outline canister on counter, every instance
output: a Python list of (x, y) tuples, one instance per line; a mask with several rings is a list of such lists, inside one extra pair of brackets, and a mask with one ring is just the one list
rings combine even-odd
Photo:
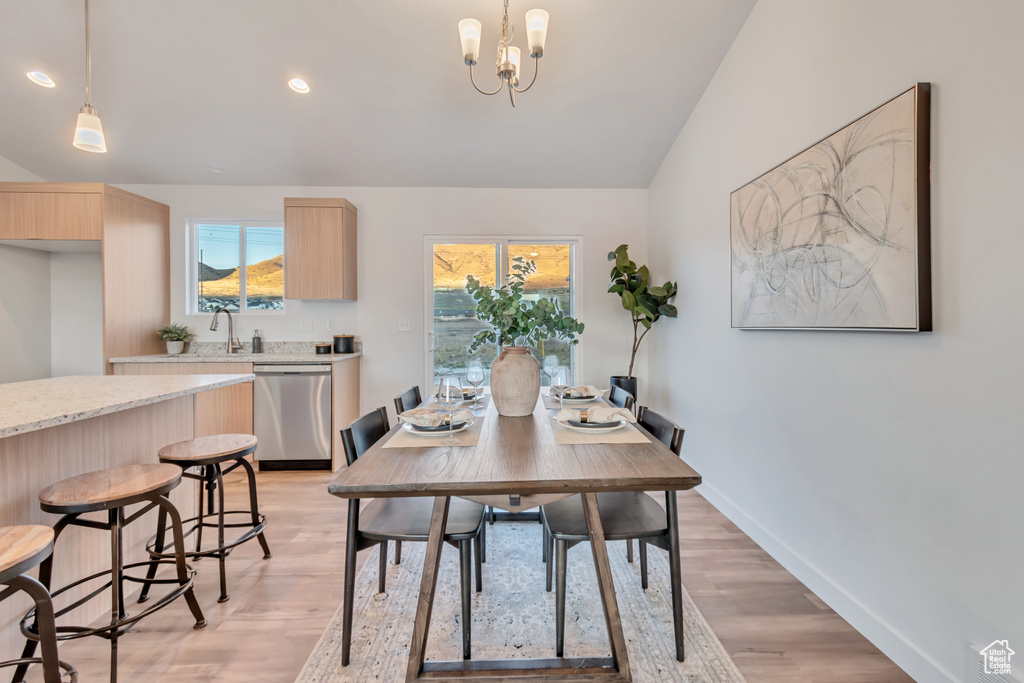
[(325, 343), (319, 343), (315, 345), (315, 354), (320, 355), (330, 354), (332, 349), (331, 344)]
[(334, 353), (354, 353), (354, 335), (335, 335), (333, 338), (334, 341), (333, 346)]

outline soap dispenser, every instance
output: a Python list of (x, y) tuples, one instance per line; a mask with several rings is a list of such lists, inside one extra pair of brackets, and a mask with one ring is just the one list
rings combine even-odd
[(252, 340), (252, 353), (263, 353), (263, 340), (261, 335), (260, 330), (256, 329)]

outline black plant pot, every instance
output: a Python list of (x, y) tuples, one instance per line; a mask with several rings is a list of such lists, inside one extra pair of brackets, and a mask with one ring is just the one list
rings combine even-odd
[(616, 376), (610, 376), (610, 384), (613, 386), (618, 386), (632, 395), (635, 403), (637, 400), (638, 380), (636, 377)]

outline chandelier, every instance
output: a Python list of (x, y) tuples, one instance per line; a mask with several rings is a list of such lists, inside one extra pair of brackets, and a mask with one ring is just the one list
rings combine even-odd
[(535, 66), (533, 77), (529, 85), (522, 89), (518, 88), (521, 63), (521, 49), (510, 44), (514, 35), (514, 26), (509, 23), (508, 10), (509, 0), (504, 0), (504, 14), (502, 23), (501, 38), (497, 49), (496, 71), (499, 81), (498, 88), (491, 92), (484, 91), (475, 82), (473, 68), (478, 62), (482, 23), (469, 17), (458, 23), (465, 64), (469, 66), (471, 81), (477, 91), (486, 95), (494, 95), (507, 87), (512, 105), (516, 107), (516, 93), (527, 92), (536, 80), (539, 58), (543, 56), (549, 17), (548, 12), (541, 9), (530, 10), (525, 14), (527, 36)]

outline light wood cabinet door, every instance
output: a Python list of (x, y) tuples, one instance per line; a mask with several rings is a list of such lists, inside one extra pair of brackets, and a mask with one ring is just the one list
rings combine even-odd
[[(195, 394), (194, 427), (196, 437), (234, 433), (253, 434), (253, 382), (246, 382)], [(190, 362), (168, 362), (164, 363), (113, 363), (114, 375), (175, 375), (216, 374), (249, 374), (253, 372), (253, 364), (230, 362), (218, 363)]]
[(357, 299), (356, 238), (356, 209), (344, 199), (309, 199), (285, 198), (285, 244), (284, 297), (290, 299)]
[(102, 236), (102, 195), (98, 193), (30, 192), (0, 192), (0, 239), (83, 240), (100, 240)]

